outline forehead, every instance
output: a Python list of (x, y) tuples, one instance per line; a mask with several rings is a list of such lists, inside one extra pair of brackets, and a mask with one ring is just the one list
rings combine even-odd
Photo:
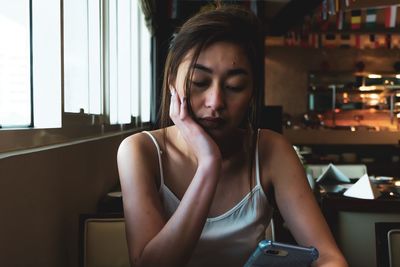
[[(210, 45), (201, 51), (198, 58), (196, 63), (211, 68), (216, 71), (222, 71), (226, 69), (242, 68), (246, 69), (250, 72), (251, 67), (246, 53), (244, 49), (239, 45), (235, 43), (225, 42), (217, 42)], [(187, 54), (181, 64), (182, 64), (184, 68), (188, 68), (191, 61), (194, 53), (194, 48), (187, 53)]]
[(198, 59), (198, 63), (223, 63), (228, 66), (232, 66), (233, 67), (239, 64), (245, 67), (249, 65), (248, 59), (246, 54), (243, 48), (239, 45), (234, 43), (222, 42), (218, 42), (209, 46), (201, 52)]

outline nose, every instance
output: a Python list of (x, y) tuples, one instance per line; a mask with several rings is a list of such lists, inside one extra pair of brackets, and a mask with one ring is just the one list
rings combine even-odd
[(205, 105), (206, 107), (216, 111), (218, 110), (222, 110), (225, 106), (225, 100), (224, 93), (221, 87), (219, 86), (213, 86), (208, 91), (206, 95)]

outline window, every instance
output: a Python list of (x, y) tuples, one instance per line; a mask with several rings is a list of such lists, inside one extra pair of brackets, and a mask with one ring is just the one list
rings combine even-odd
[(62, 96), (61, 87), (61, 45), (60, 2), (51, 0), (31, 0), (32, 12), (32, 69), (33, 113), (33, 126), (36, 128), (50, 128), (61, 127), (62, 102), (61, 101)]
[(65, 112), (96, 114), (104, 114), (111, 124), (119, 123), (126, 124), (131, 123), (132, 117), (140, 117), (141, 122), (148, 122), (150, 118), (150, 90), (151, 66), (146, 62), (150, 62), (150, 42), (151, 38), (145, 25), (144, 20), (137, 1), (125, 0), (109, 0), (105, 1), (91, 0), (86, 1), (76, 0), (64, 1), (64, 48), (65, 70), (64, 108)]
[(101, 103), (102, 95), (101, 66), (101, 16), (100, 1), (87, 0), (87, 1), (77, 0), (64, 1), (64, 83), (64, 111), (78, 113), (82, 110), (84, 113), (101, 114), (102, 108)]
[[(20, 134), (29, 138), (29, 134), (22, 131), (9, 131), (15, 128), (34, 128), (28, 131), (34, 133), (36, 128), (61, 128), (57, 130), (46, 130), (45, 135), (53, 140), (53, 135), (74, 138), (82, 135), (75, 133), (70, 134), (72, 126), (83, 135), (101, 129), (100, 133), (104, 133), (104, 126), (111, 125), (108, 129), (120, 129), (121, 124), (135, 126), (150, 121), (151, 71), (151, 37), (145, 25), (144, 19), (137, 0), (68, 0), (64, 1), (42, 0), (0, 0), (0, 34), (7, 37), (0, 42), (0, 127), (8, 130), (0, 130), (0, 136), (13, 137)], [(31, 136), (32, 146), (42, 142)], [(94, 126), (93, 130), (84, 130), (80, 125), (87, 127)], [(4, 151), (4, 144), (0, 140), (0, 152)], [(24, 140), (24, 147), (30, 146)]]
[(30, 60), (30, 33), (29, 29), (30, 25), (29, 20), (30, 9), (29, 2), (25, 1), (14, 1), (0, 0), (0, 32), (0, 36), (7, 37), (2, 39), (0, 43), (0, 124), (2, 127), (19, 126), (29, 126), (31, 123), (31, 103)]
[[(125, 129), (119, 125), (137, 126), (150, 121), (151, 71), (151, 37), (145, 25), (143, 16), (136, 0), (66, 0), (62, 1), (44, 0), (0, 0), (0, 34), (7, 37), (0, 42), (0, 129), (0, 139), (5, 140), (12, 137), (15, 142), (0, 142), (0, 152), (58, 142), (60, 138), (75, 138), (86, 135), (101, 134), (108, 130)], [(20, 141), (16, 136), (23, 136), (26, 140)], [(38, 128), (47, 128), (39, 131)]]
[(42, 127), (59, 127), (61, 123), (61, 100), (60, 29), (60, 14), (56, 12), (47, 13), (46, 9), (55, 10), (60, 10), (59, 2), (48, 0), (38, 0), (32, 1), (18, 0), (12, 1), (0, 0), (1, 9), (0, 14), (0, 34), (7, 37), (0, 42), (0, 126), (5, 127), (25, 127), (29, 126)]

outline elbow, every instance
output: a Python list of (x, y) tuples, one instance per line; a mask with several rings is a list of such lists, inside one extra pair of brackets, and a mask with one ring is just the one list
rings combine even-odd
[(312, 266), (319, 267), (331, 267), (329, 266), (336, 267), (348, 267), (348, 265), (343, 255), (339, 254), (340, 255), (336, 255), (328, 256), (328, 255), (320, 257)]
[(147, 260), (146, 259), (146, 255), (142, 255), (144, 254), (143, 251), (140, 253), (130, 253), (129, 257), (130, 267), (148, 267), (155, 266)]

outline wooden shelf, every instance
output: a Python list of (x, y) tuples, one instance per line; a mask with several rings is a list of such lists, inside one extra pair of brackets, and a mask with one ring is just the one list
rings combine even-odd
[(400, 131), (373, 131), (361, 130), (357, 131), (335, 130), (324, 129), (320, 130), (308, 129), (284, 129), (283, 134), (290, 142), (297, 145), (318, 144), (338, 144), (361, 145), (367, 144), (392, 145), (396, 145), (400, 144)]

